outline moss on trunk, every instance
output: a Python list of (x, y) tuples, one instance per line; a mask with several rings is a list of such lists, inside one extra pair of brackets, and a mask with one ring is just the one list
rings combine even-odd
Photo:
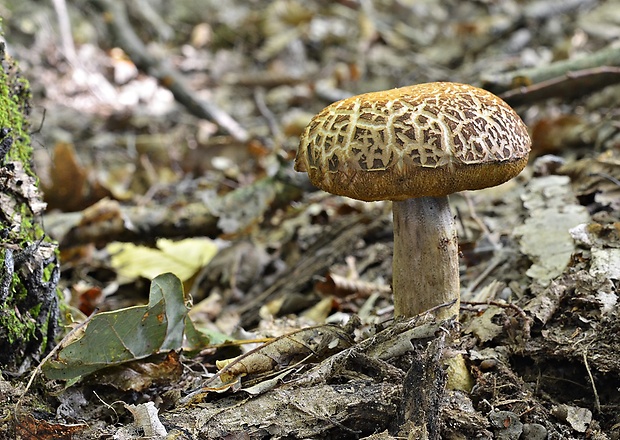
[(45, 235), (38, 218), (45, 206), (40, 197), (37, 179), (32, 169), (32, 147), (30, 142), (28, 118), (30, 110), (30, 94), (28, 82), (21, 74), (16, 63), (6, 54), (4, 44), (0, 42), (0, 370), (23, 371), (36, 362), (51, 348), (58, 330), (58, 305), (57, 286), (59, 275), (59, 266), (56, 253), (57, 247)]

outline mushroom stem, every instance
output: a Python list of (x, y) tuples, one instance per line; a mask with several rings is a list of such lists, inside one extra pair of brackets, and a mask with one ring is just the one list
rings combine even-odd
[(440, 320), (456, 315), (458, 320), (460, 292), (459, 284), (458, 239), (454, 220), (448, 202), (448, 197), (422, 197), (393, 202), (394, 242), (393, 271), (394, 312), (396, 316), (414, 316), (439, 305), (457, 300), (452, 306), (437, 309), (435, 314)]

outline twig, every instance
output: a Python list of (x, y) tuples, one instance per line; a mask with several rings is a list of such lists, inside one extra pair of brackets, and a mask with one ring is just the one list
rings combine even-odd
[(77, 54), (72, 34), (69, 14), (67, 9), (66, 0), (52, 0), (57, 17), (62, 49), (62, 53), (68, 63), (75, 71), (84, 73), (84, 75), (73, 75), (73, 80), (79, 84), (84, 83), (97, 99), (104, 101), (109, 96), (113, 87), (105, 77), (101, 73), (92, 71), (83, 64)]
[(115, 403), (121, 403), (126, 404), (126, 402), (119, 400), (116, 401), (111, 404), (107, 403), (104, 399), (99, 396), (95, 390), (93, 390), (93, 393), (98, 400), (106, 407), (114, 413), (114, 416), (116, 420), (115, 423), (118, 422), (119, 417), (117, 412), (113, 405)]
[(70, 64), (77, 65), (77, 57), (73, 37), (72, 37), (70, 21), (66, 3), (66, 0), (54, 0), (52, 1), (58, 20), (59, 28), (64, 54)]
[(508, 91), (500, 95), (505, 101), (514, 106), (526, 103), (531, 103), (555, 97), (561, 97), (565, 99), (579, 97), (613, 84), (620, 83), (620, 67), (614, 67), (605, 66), (594, 68), (567, 72), (565, 75), (536, 83), (531, 85), (519, 87)]
[(493, 246), (496, 250), (499, 249), (499, 241), (491, 232), (481, 218), (477, 215), (476, 210), (472, 201), (470, 193), (464, 192), (462, 195), (466, 201), (471, 218), (473, 219), (480, 228), (482, 232), (486, 235)]
[(151, 25), (152, 29), (159, 35), (159, 37), (165, 41), (170, 41), (174, 36), (174, 29), (169, 25), (164, 20), (155, 10), (150, 0), (133, 0), (135, 1), (126, 3), (130, 6), (132, 13), (138, 14)]
[(592, 173), (588, 173), (588, 176), (596, 177), (600, 177), (605, 179), (615, 184), (615, 185), (620, 186), (620, 180), (616, 179), (615, 177), (603, 172), (594, 172)]
[[(587, 83), (601, 74), (606, 81), (597, 80), (593, 83), (598, 89), (610, 83), (608, 77), (617, 78), (618, 74), (614, 67), (620, 67), (620, 47), (611, 46), (588, 55), (555, 62), (547, 65), (517, 70), (505, 73), (482, 75), (483, 87), (495, 93), (499, 94), (512, 105), (516, 105), (519, 96), (534, 87), (544, 90), (555, 84), (553, 94), (546, 91), (543, 97), (556, 96), (560, 89), (564, 93), (583, 94)], [(558, 82), (562, 87), (557, 87)]]
[(596, 5), (597, 0), (535, 0), (525, 5), (522, 12), (523, 18), (527, 20), (534, 20), (541, 21), (560, 16), (564, 14), (572, 14), (579, 10), (586, 10)]
[(495, 93), (500, 93), (516, 87), (519, 85), (531, 85), (558, 78), (573, 72), (597, 68), (604, 66), (610, 66), (620, 67), (620, 47), (611, 46), (588, 55), (555, 62), (547, 65), (517, 70), (501, 74), (491, 74), (482, 76), (484, 87)]
[(497, 254), (499, 255), (494, 256), (487, 266), (479, 276), (469, 284), (465, 290), (462, 295), (463, 298), (468, 298), (481, 282), (485, 280), (491, 272), (496, 269), (499, 265), (505, 261), (505, 255), (502, 253)]
[(590, 369), (587, 357), (587, 347), (584, 348), (583, 355), (583, 359), (584, 363), (592, 388), (594, 394), (595, 402), (595, 407), (598, 413), (601, 414), (601, 406), (599, 396), (597, 390), (592, 373)]
[(254, 98), (257, 108), (260, 113), (266, 120), (273, 139), (281, 139), (282, 135), (279, 124), (275, 116), (272, 112), (267, 105), (265, 97), (266, 93), (264, 87), (256, 87), (254, 90)]
[(351, 250), (351, 244), (360, 237), (366, 236), (384, 228), (384, 217), (373, 218), (371, 214), (363, 213), (343, 217), (326, 229), (317, 241), (304, 251), (304, 256), (299, 261), (267, 288), (259, 293), (248, 295), (236, 310), (241, 316), (241, 326), (246, 328), (255, 325), (259, 318), (258, 310), (266, 303), (282, 296), (287, 292), (303, 289), (312, 279), (318, 273), (326, 272), (331, 265), (339, 258), (344, 258)]
[(195, 91), (188, 88), (182, 75), (164, 60), (159, 60), (152, 56), (133, 29), (129, 21), (124, 3), (116, 0), (94, 0), (92, 4), (108, 17), (107, 22), (111, 33), (116, 42), (132, 60), (139, 69), (158, 79), (160, 83), (171, 91), (177, 101), (184, 105), (190, 113), (198, 117), (212, 120), (237, 140), (244, 143), (249, 140), (249, 134), (230, 116), (211, 102), (197, 99)]

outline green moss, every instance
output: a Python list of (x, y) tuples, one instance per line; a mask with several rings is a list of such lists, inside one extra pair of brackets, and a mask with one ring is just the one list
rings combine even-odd
[(32, 170), (30, 161), (32, 150), (29, 133), (29, 125), (26, 119), (30, 112), (30, 107), (29, 102), (31, 95), (28, 81), (17, 73), (17, 64), (11, 59), (9, 63), (5, 60), (2, 64), (2, 69), (0, 69), (0, 110), (0, 128), (10, 128), (12, 137), (14, 142), (12, 147), (7, 156), (8, 160), (17, 160), (24, 164), (27, 173), (35, 177), (35, 175)]
[(18, 273), (14, 273), (12, 279), (10, 291), (11, 291), (12, 297), (13, 302), (19, 303), (20, 302), (27, 298), (28, 293), (22, 283)]
[[(35, 296), (37, 292), (29, 292), (25, 286), (33, 284), (35, 290), (38, 283), (51, 282), (57, 262), (55, 261), (43, 269), (43, 274), (38, 270), (30, 271), (28, 266), (21, 266), (11, 275), (0, 272), (0, 276), (11, 276), (8, 296), (0, 305), (0, 328), (5, 339), (0, 341), (0, 363), (10, 369), (20, 365), (25, 358), (39, 355), (45, 351), (49, 338), (54, 336), (59, 324), (50, 320), (50, 316), (57, 317), (57, 310), (49, 311), (49, 307), (57, 307), (56, 301), (50, 301), (45, 304), (36, 304), (41, 300)], [(31, 159), (32, 153), (29, 132), (30, 94), (29, 83), (19, 72), (16, 63), (5, 54), (3, 46), (0, 42), (0, 129), (10, 129), (8, 135), (14, 141), (5, 158), (5, 162), (19, 162), (23, 167), (24, 172), (35, 179), (34, 184), (39, 181), (33, 171)], [(42, 226), (31, 211), (29, 201), (15, 193), (5, 183), (6, 193), (10, 199), (5, 202), (2, 214), (5, 220), (1, 226), (5, 230), (0, 242), (6, 243), (0, 251), (0, 268), (3, 268), (6, 249), (13, 249), (16, 257), (20, 252), (35, 253), (40, 240), (46, 236)], [(20, 171), (23, 184), (34, 185), (31, 179), (24, 180), (25, 176)], [(42, 277), (42, 280), (27, 280), (23, 278), (30, 276)], [(41, 256), (33, 258), (34, 264), (41, 264)], [(37, 254), (26, 254), (27, 259), (33, 257)], [(49, 288), (41, 284), (42, 289)], [(48, 316), (40, 315), (48, 312)], [(41, 321), (37, 328), (37, 320)], [(11, 175), (7, 174), (9, 180)]]
[[(2, 64), (0, 70), (0, 128), (10, 128), (9, 135), (13, 140), (13, 144), (7, 154), (5, 161), (19, 161), (23, 166), (26, 173), (32, 176), (38, 181), (37, 177), (33, 172), (31, 163), (32, 149), (29, 133), (30, 125), (27, 119), (30, 112), (30, 103), (31, 94), (28, 80), (19, 73), (17, 63), (4, 53), (5, 60), (0, 58)], [(21, 216), (21, 224), (19, 230), (12, 229), (17, 233), (17, 241), (25, 244), (44, 236), (42, 228), (34, 223), (32, 214), (26, 202), (21, 204), (17, 209)], [(9, 237), (6, 242), (16, 242), (15, 237)], [(0, 48), (0, 57), (4, 51), (4, 48)]]
[(39, 303), (29, 310), (29, 313), (32, 315), (30, 316), (36, 317), (39, 315), (41, 308), (42, 304)]
[(43, 272), (42, 281), (46, 283), (50, 281), (52, 278), (53, 273), (56, 266), (56, 262), (49, 264), (44, 268)]
[(19, 214), (21, 218), (21, 222), (20, 226), (19, 237), (21, 239), (22, 245), (26, 245), (39, 238), (37, 235), (33, 234), (34, 230), (34, 225), (31, 211), (27, 204), (22, 203), (19, 208)]
[(0, 314), (0, 327), (3, 327), (7, 329), (7, 335), (9, 343), (12, 344), (19, 340), (29, 340), (33, 337), (35, 330), (35, 326), (36, 324), (34, 319), (25, 319), (22, 317), (18, 316), (16, 310), (6, 309)]

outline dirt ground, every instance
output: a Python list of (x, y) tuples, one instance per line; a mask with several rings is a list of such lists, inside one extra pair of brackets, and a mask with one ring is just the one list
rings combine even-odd
[[(19, 63), (33, 90), (34, 161), (48, 207), (43, 224), (61, 248), (63, 312), (68, 330), (95, 310), (112, 311), (149, 302), (149, 281), (179, 259), (190, 268), (181, 281), (193, 304), (187, 315), (209, 340), (201, 346), (185, 332), (184, 350), (158, 350), (67, 383), (38, 373), (27, 391), (28, 374), (3, 373), (0, 382), (0, 437), (28, 439), (253, 438), (608, 439), (620, 439), (620, 111), (620, 1), (482, 0), (197, 1), (109, 0), (40, 3), (8, 0), (0, 9), (7, 50)], [(504, 98), (524, 119), (533, 141), (529, 165), (515, 180), (491, 189), (455, 194), (449, 199), (458, 225), (462, 301), (459, 320), (434, 321), (427, 316), (394, 321), (391, 294), (393, 237), (390, 202), (365, 203), (320, 192), (292, 167), (301, 132), (313, 115), (332, 102), (359, 93), (435, 81), (463, 82), (485, 88)], [(182, 239), (201, 237), (190, 249), (139, 257), (139, 270), (128, 272), (131, 261), (117, 261), (118, 242), (162, 248), (159, 238)], [(231, 381), (222, 380), (215, 362), (246, 355), (230, 368)], [(109, 350), (103, 337), (92, 351)]]

